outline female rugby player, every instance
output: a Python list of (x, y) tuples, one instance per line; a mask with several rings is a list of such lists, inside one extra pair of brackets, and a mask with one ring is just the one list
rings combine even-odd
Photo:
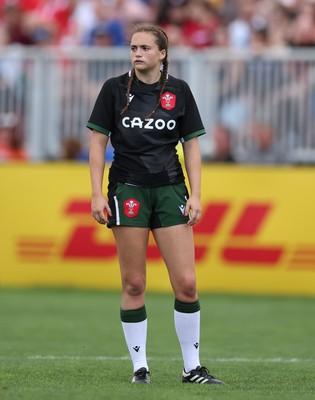
[[(201, 161), (198, 137), (205, 132), (194, 98), (187, 83), (168, 74), (168, 38), (160, 27), (150, 24), (137, 24), (130, 43), (131, 72), (107, 80), (100, 91), (87, 126), (93, 131), (90, 148), (90, 169), (92, 192), (91, 212), (96, 221), (112, 229), (116, 243), (121, 274), (122, 288), (121, 309), (120, 313), (124, 334), (133, 364), (133, 383), (150, 383), (150, 375), (146, 353), (147, 319), (145, 304), (146, 272), (146, 253), (151, 230), (166, 265), (175, 298), (174, 309), (174, 322), (182, 353), (184, 368), (182, 372), (182, 383), (221, 384), (222, 382), (211, 375), (208, 369), (199, 363), (200, 307), (196, 286), (194, 251), (193, 225), (197, 223), (201, 215), (200, 187), (201, 183)], [(110, 167), (107, 200), (103, 194), (102, 187), (105, 164), (104, 155), (109, 139), (114, 149), (114, 159)], [(179, 141), (183, 144), (184, 161), (189, 183), (189, 193), (186, 186), (183, 172), (176, 150)]]

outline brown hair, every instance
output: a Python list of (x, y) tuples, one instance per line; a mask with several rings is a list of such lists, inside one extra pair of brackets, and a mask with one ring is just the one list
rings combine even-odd
[[(154, 113), (158, 107), (165, 87), (167, 82), (169, 61), (168, 60), (168, 51), (169, 43), (168, 38), (166, 34), (158, 25), (147, 23), (140, 23), (135, 25), (134, 29), (133, 34), (137, 33), (142, 32), (152, 33), (155, 37), (157, 41), (155, 41), (158, 46), (159, 50), (166, 50), (166, 55), (162, 62), (163, 67), (162, 72), (161, 80), (162, 86), (159, 97), (158, 101), (155, 107), (146, 117), (146, 119), (150, 118)], [(127, 105), (122, 109), (120, 114), (122, 114), (128, 109), (130, 101), (130, 95), (131, 87), (135, 77), (135, 70), (136, 69), (132, 68), (128, 82), (127, 87), (127, 91), (126, 95), (127, 99)]]

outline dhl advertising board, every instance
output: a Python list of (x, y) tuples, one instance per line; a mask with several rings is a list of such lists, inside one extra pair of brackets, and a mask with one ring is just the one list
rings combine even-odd
[[(264, 168), (235, 166), (231, 167), (204, 165), (203, 169), (202, 192), (203, 217), (195, 227), (196, 265), (199, 291), (218, 292), (276, 294), (315, 295), (315, 171), (310, 168)], [(111, 230), (95, 222), (90, 215), (90, 186), (88, 166), (84, 164), (10, 164), (0, 166), (1, 193), (0, 222), (0, 286), (68, 286), (111, 289), (120, 288), (120, 277), (115, 245)], [(170, 287), (165, 267), (155, 243), (151, 239), (148, 250), (148, 290), (170, 291)]]

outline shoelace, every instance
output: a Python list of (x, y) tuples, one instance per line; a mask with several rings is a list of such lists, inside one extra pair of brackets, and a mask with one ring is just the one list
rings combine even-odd
[(200, 375), (201, 376), (205, 378), (213, 378), (215, 377), (211, 375), (209, 370), (205, 367), (200, 367), (200, 368), (196, 370)]
[(145, 370), (140, 370), (136, 371), (134, 375), (137, 377), (145, 378), (146, 376), (147, 371)]

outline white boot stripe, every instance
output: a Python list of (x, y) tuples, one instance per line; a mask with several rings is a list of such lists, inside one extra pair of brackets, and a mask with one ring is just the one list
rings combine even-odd
[(199, 372), (197, 367), (197, 370), (193, 370), (188, 373), (186, 373), (183, 369), (182, 376), (182, 382), (189, 382), (199, 384), (204, 384), (219, 383), (217, 384), (224, 383), (217, 380), (207, 372), (210, 372), (205, 368), (200, 368), (201, 373), (200, 374), (196, 373)]

